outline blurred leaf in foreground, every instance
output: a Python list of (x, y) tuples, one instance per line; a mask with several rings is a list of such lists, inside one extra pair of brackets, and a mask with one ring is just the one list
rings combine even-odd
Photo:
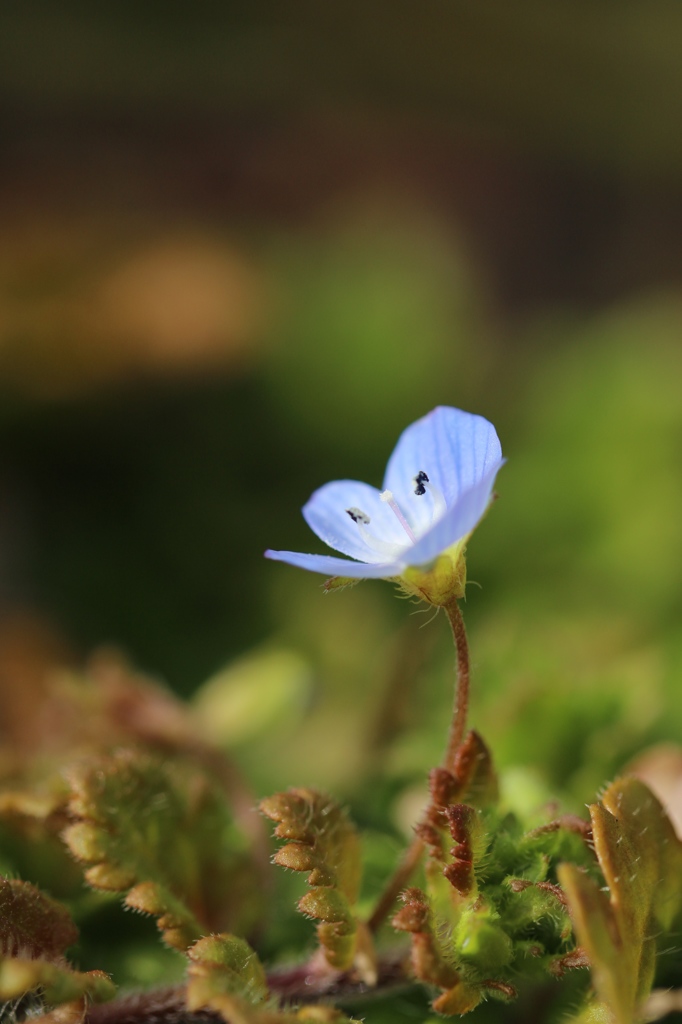
[(292, 650), (274, 648), (249, 654), (222, 670), (203, 684), (193, 699), (193, 705), (203, 735), (219, 745), (253, 741), (254, 737), (271, 733), (285, 722), (296, 723), (305, 708), (313, 680), (312, 669), (303, 656)]
[[(606, 893), (574, 864), (564, 864), (559, 867), (559, 877), (566, 894), (578, 941), (585, 949), (592, 965), (592, 978), (598, 999), (617, 1024), (631, 1024), (649, 993), (654, 979), (657, 936), (669, 932), (682, 906), (682, 847), (661, 805), (643, 783), (633, 778), (623, 778), (608, 787), (600, 803), (590, 806), (595, 851), (607, 886)], [(602, 1010), (597, 1003), (586, 1012), (598, 1015)]]
[(87, 865), (85, 878), (94, 888), (127, 892), (126, 905), (159, 918), (158, 923), (167, 944), (183, 950), (201, 936), (249, 918), (249, 864), (236, 847), (232, 823), (225, 798), (207, 776), (184, 765), (165, 764), (140, 752), (120, 751), (113, 755), (92, 759), (69, 770), (72, 793), (68, 809), (73, 821), (64, 831), (64, 839), (75, 857)]
[(67, 909), (27, 882), (0, 878), (0, 1000), (16, 1000), (38, 989), (41, 1003), (48, 1006), (71, 1004), (70, 1009), (74, 1017), (80, 1017), (84, 1011), (85, 998), (95, 1002), (105, 1001), (113, 997), (116, 987), (102, 971), (78, 972), (69, 966), (64, 957), (67, 948), (77, 940), (78, 931)]

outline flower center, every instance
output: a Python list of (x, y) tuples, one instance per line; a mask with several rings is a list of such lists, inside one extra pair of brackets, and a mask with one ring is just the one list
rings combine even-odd
[(384, 541), (374, 536), (367, 528), (370, 523), (370, 517), (360, 509), (356, 507), (352, 507), (345, 510), (350, 517), (356, 524), (361, 535), (367, 546), (380, 555), (389, 559), (394, 559), (404, 550), (404, 546), (399, 545), (395, 543)]
[[(358, 507), (352, 507), (345, 510), (357, 526), (365, 543), (381, 557), (396, 558), (405, 550), (404, 546), (393, 542), (384, 541), (374, 536), (367, 528), (370, 524), (370, 517)], [(446, 502), (440, 490), (432, 485), (425, 471), (421, 470), (413, 477), (414, 493), (417, 497), (423, 497), (428, 492), (432, 500), (431, 519), (426, 529), (430, 528), (446, 511)], [(381, 500), (390, 506), (411, 544), (415, 544), (418, 539), (391, 491), (387, 489), (379, 495)], [(418, 533), (422, 534), (427, 531), (422, 529)]]

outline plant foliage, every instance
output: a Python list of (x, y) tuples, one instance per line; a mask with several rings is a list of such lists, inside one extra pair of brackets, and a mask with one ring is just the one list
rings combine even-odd
[[(46, 731), (33, 759), (19, 757), (0, 794), (0, 855), (6, 873), (0, 877), (0, 998), (14, 1018), (37, 1017), (53, 1024), (102, 1024), (115, 1018), (172, 1023), (190, 1014), (221, 1018), (227, 1024), (292, 1024), (303, 1021), (351, 1024), (360, 998), (361, 1016), (371, 1024), (373, 1011), (395, 991), (425, 992), (434, 1012), (446, 1018), (496, 1005), (503, 1020), (508, 1005), (536, 990), (557, 993), (568, 978), (575, 1021), (635, 1024), (657, 977), (658, 954), (679, 927), (682, 899), (682, 847), (659, 801), (640, 780), (625, 776), (609, 786), (585, 818), (561, 811), (557, 804), (527, 808), (509, 803), (485, 741), (475, 732), (469, 732), (449, 767), (431, 770), (427, 805), (418, 821), (412, 850), (423, 854), (422, 872), (406, 879), (383, 924), (368, 913), (379, 897), (372, 832), (363, 837), (340, 802), (312, 788), (291, 788), (260, 801), (260, 812), (275, 825), (274, 865), (303, 875), (308, 889), (295, 897), (300, 914), (317, 922), (318, 950), (282, 906), (296, 880), (264, 869), (257, 816), (244, 813), (244, 787), (225, 755), (201, 738), (189, 709), (127, 670), (101, 674), (56, 682), (44, 695), (45, 709), (89, 707), (91, 718), (70, 724), (70, 739), (53, 743)], [(124, 907), (155, 917), (162, 940), (185, 960), (184, 980), (164, 989), (119, 996), (106, 967), (122, 963), (111, 957), (94, 962), (79, 934), (95, 935), (97, 915), (109, 913), (119, 898)], [(296, 936), (276, 963), (268, 939), (268, 901), (284, 916), (281, 934)], [(393, 859), (382, 855), (383, 882), (393, 871)], [(112, 932), (110, 949), (125, 941)], [(88, 961), (79, 970), (74, 950)]]

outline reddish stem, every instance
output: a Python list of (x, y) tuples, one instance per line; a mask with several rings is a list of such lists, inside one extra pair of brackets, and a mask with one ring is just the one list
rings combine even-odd
[(457, 655), (457, 672), (454, 703), (447, 748), (443, 764), (444, 769), (452, 770), (457, 752), (464, 739), (468, 713), (470, 682), (470, 671), (469, 648), (464, 621), (456, 599), (452, 599), (444, 607), (450, 623)]
[[(457, 655), (457, 671), (453, 711), (446, 752), (442, 766), (450, 771), (453, 767), (457, 752), (464, 739), (468, 712), (470, 681), (469, 649), (464, 621), (456, 599), (452, 598), (444, 607), (451, 627)], [(400, 893), (419, 864), (424, 848), (424, 844), (420, 837), (415, 836), (382, 894), (367, 924), (371, 932), (375, 933), (387, 918)]]
[[(268, 989), (284, 1006), (302, 1004), (332, 999), (352, 999), (366, 997), (373, 993), (382, 994), (412, 982), (405, 972), (405, 951), (394, 951), (380, 958), (377, 964), (377, 986), (371, 990), (351, 974), (332, 971), (322, 972), (308, 962), (276, 969), (268, 974)], [(107, 1003), (88, 1005), (83, 1024), (225, 1024), (219, 1012), (208, 1009), (189, 1012), (186, 1006), (186, 987), (180, 984), (122, 996)]]

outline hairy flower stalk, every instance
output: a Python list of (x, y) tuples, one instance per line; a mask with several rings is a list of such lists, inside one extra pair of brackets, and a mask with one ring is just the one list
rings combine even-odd
[[(457, 662), (454, 701), (446, 751), (442, 766), (449, 771), (453, 769), (457, 753), (465, 738), (469, 699), (470, 671), (469, 650), (464, 621), (456, 598), (453, 597), (444, 607), (450, 623), (455, 645)], [(375, 934), (391, 912), (401, 892), (418, 866), (425, 848), (424, 843), (419, 835), (415, 835), (399, 864), (383, 891), (367, 923), (371, 932)]]
[[(453, 713), (443, 767), (450, 770), (465, 736), (469, 697), (469, 654), (465, 628), (458, 602), (464, 595), (466, 582), (465, 552), (469, 536), (489, 507), (495, 478), (504, 461), (495, 429), (486, 419), (449, 407), (439, 407), (404, 430), (388, 463), (382, 492), (364, 483), (350, 480), (334, 481), (315, 491), (302, 512), (314, 532), (328, 545), (355, 560), (320, 555), (268, 550), (265, 556), (313, 571), (333, 575), (326, 589), (371, 577), (394, 580), (404, 592), (445, 610), (451, 626), (458, 660)], [(422, 840), (416, 836), (369, 919), (369, 927), (374, 932), (386, 918), (399, 894), (419, 862), (423, 851)]]
[(465, 737), (468, 712), (470, 677), (470, 667), (468, 643), (464, 621), (456, 599), (452, 599), (445, 607), (451, 627), (456, 650), (457, 662), (454, 706), (446, 752), (443, 764), (444, 769), (452, 770), (457, 752)]

